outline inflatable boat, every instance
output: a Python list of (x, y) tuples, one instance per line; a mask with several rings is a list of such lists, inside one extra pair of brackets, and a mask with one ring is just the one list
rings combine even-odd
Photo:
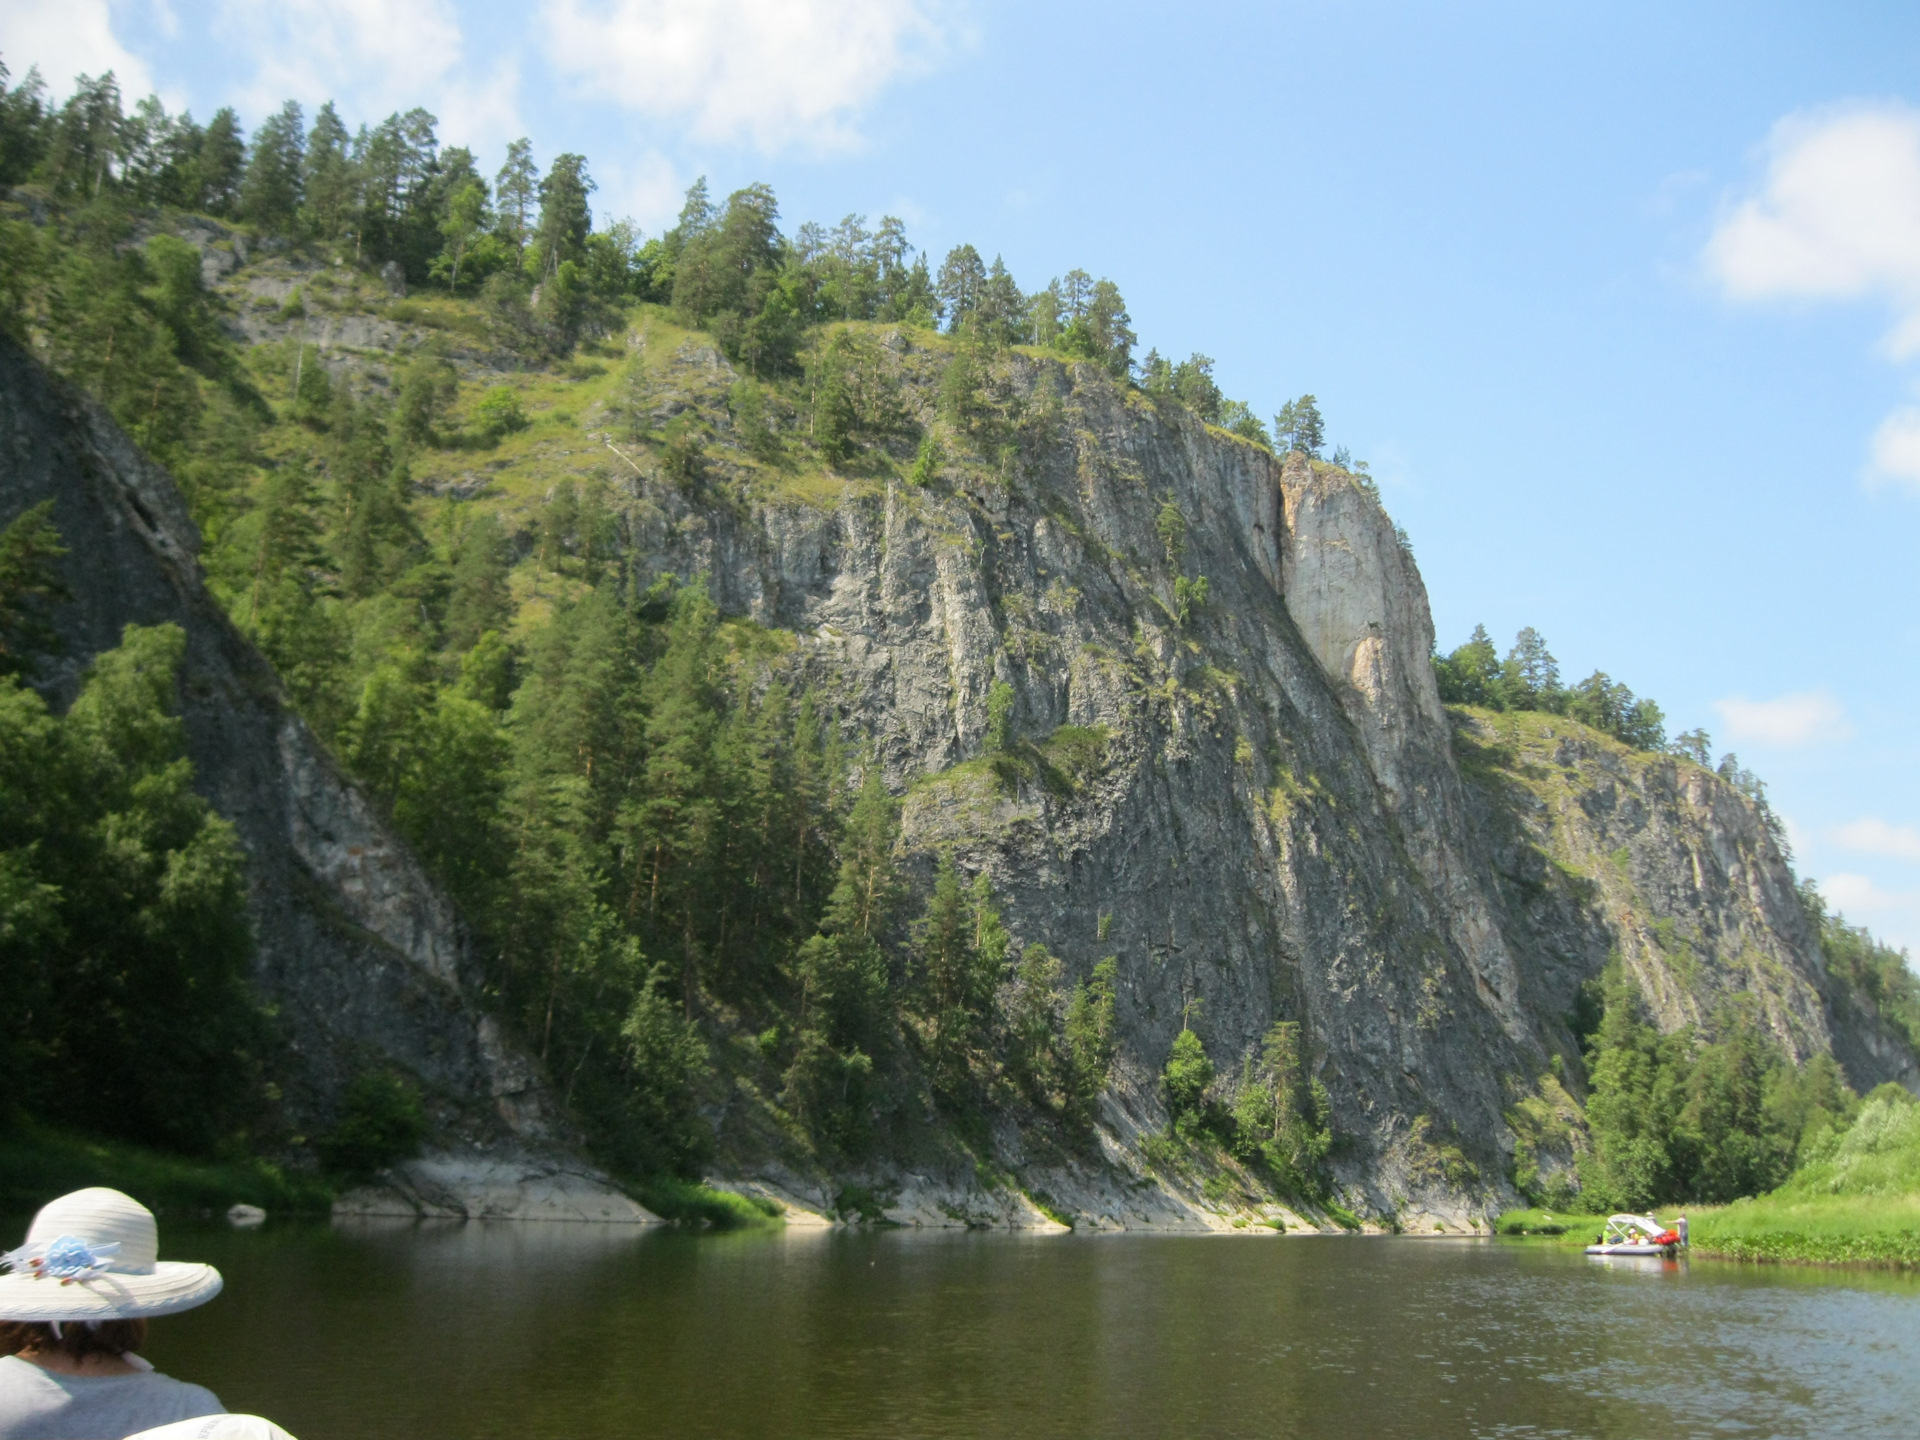
[(1672, 1257), (1680, 1240), (1678, 1233), (1650, 1217), (1616, 1214), (1609, 1218), (1598, 1241), (1585, 1247), (1585, 1254), (1601, 1256), (1627, 1256)]

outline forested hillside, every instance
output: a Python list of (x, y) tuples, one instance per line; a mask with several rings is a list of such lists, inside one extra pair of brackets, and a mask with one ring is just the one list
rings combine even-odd
[[(478, 936), (486, 1001), (540, 1063), (602, 1160), (623, 1174), (740, 1172), (773, 1155), (789, 1174), (875, 1177), (891, 1159), (975, 1170), (989, 1190), (1021, 1165), (1089, 1171), (1124, 1107), (1144, 1170), (1224, 1205), (1279, 1195), (1318, 1212), (1581, 1180), (1619, 1195), (1770, 1184), (1789, 1169), (1810, 1109), (1840, 1118), (1845, 1077), (1787, 1019), (1648, 1029), (1623, 970), (1589, 962), (1565, 995), (1525, 978), (1481, 1021), (1470, 955), (1390, 855), (1396, 789), (1324, 734), (1336, 712), (1258, 636), (1231, 588), (1261, 572), (1208, 499), (1119, 433), (1127, 426), (1202, 475), (1335, 488), (1385, 523), (1364, 466), (1327, 447), (1314, 396), (1288, 400), (1269, 426), (1218, 387), (1210, 359), (1141, 356), (1119, 287), (1076, 270), (1032, 292), (967, 244), (932, 263), (893, 217), (782, 229), (775, 195), (756, 184), (716, 200), (701, 181), (664, 235), (594, 218), (588, 159), (513, 146), (491, 179), (420, 110), (357, 128), (289, 103), (248, 138), (230, 110), (204, 125), (86, 78), (57, 106), (32, 74), (0, 99), (0, 328), (93, 393), (179, 483), (201, 533), (207, 585), (275, 668), (302, 717), (412, 845)], [(1057, 926), (1006, 863), (1038, 831), (1061, 863), (1104, 843), (1134, 788), (1216, 751), (1253, 869), (1324, 863), (1368, 903), (1366, 946), (1312, 928), (1248, 945), (1271, 979), (1173, 960), (1180, 920), (1131, 914), (1119, 891), (1053, 901)], [(1531, 630), (1502, 663), (1482, 630), (1415, 684), (1455, 705), (1550, 715), (1706, 776), (1706, 736), (1666, 737), (1660, 708), (1599, 673), (1571, 688)], [(1417, 975), (1368, 981), (1418, 1045), (1454, 1046), (1458, 1075), (1409, 1091), (1386, 1058), (1353, 1059), (1327, 1001), (1298, 992), (1323, 951), (1394, 968), (1393, 915), (1423, 934)], [(986, 640), (955, 638), (932, 680), (794, 597), (831, 580), (840, 605), (870, 560), (872, 606), (985, 616)], [(1863, 1024), (1920, 1024), (1911, 975), (1806, 893), (1803, 916)], [(59, 665), (35, 623), (60, 597), (27, 560), (0, 572), (13, 666)], [(1701, 1139), (1708, 1100), (1784, 1114), (1764, 1155), (1728, 1160)], [(1572, 1134), (1538, 1134), (1480, 1093), (1540, 1096), (1550, 1052), (1557, 1093), (1590, 1106)], [(105, 659), (64, 721), (14, 685), (21, 734), (76, 737), (126, 661)], [(984, 567), (979, 584), (927, 568), (903, 600), (884, 568), (919, 543)], [(1744, 794), (1770, 855), (1782, 841), (1757, 782), (1727, 756), (1718, 774)], [(1189, 863), (1181, 799), (1150, 838), (1166, 874)], [(83, 872), (8, 839), (7, 857), (51, 886)], [(58, 545), (40, 518), (6, 516), (9, 556)], [(1470, 1075), (1468, 1034), (1500, 1034), (1502, 1076)], [(1133, 530), (1100, 531), (1103, 486), (1143, 517)], [(1526, 1146), (1587, 1150), (1555, 1183)], [(39, 976), (58, 962), (13, 943), (8, 964)], [(1049, 669), (1076, 675), (1073, 697), (1045, 698)], [(1659, 1115), (1661, 1152), (1626, 1150)], [(203, 1148), (244, 1128), (209, 1115)], [(1184, 934), (1184, 946), (1226, 953), (1224, 937)], [(1261, 904), (1306, 906), (1275, 880)], [(880, 1204), (850, 1182), (848, 1208)]]

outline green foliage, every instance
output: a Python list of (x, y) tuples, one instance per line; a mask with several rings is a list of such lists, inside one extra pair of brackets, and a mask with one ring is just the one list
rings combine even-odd
[[(1529, 627), (1521, 631), (1504, 662), (1500, 659), (1484, 626), (1477, 626), (1468, 641), (1445, 657), (1434, 656), (1436, 680), (1443, 703), (1471, 705), (1500, 710), (1532, 710), (1563, 714), (1610, 735), (1633, 748), (1652, 751), (1668, 750), (1663, 711), (1651, 698), (1637, 698), (1630, 689), (1598, 671), (1570, 689), (1560, 683), (1558, 665), (1540, 634)], [(1674, 742), (1672, 751), (1698, 760), (1707, 751), (1705, 732), (1696, 731)]]
[(945, 458), (937, 436), (930, 430), (922, 439), (912, 468), (909, 474), (909, 483), (922, 488), (932, 485), (938, 477)]
[(705, 1226), (718, 1230), (761, 1227), (778, 1222), (784, 1212), (775, 1201), (717, 1189), (666, 1174), (656, 1174), (643, 1178), (634, 1185), (635, 1196), (646, 1208), (662, 1218), (676, 1223)]
[(941, 855), (926, 909), (914, 929), (920, 1011), (925, 1025), (931, 1074), (937, 1091), (950, 1105), (963, 1108), (970, 1103), (973, 1074), (984, 1050), (993, 1013), (994, 992), (1001, 975), (1010, 941), (992, 899), (989, 878), (982, 872), (970, 888), (962, 886), (949, 854)]
[(690, 1161), (703, 1158), (711, 1143), (711, 1132), (702, 1124), (693, 1107), (696, 1089), (709, 1073), (707, 1045), (694, 1025), (668, 999), (672, 981), (663, 967), (656, 966), (648, 975), (620, 1030), (628, 1045), (632, 1080), (630, 1121), (634, 1133), (644, 1137), (654, 1152), (641, 1157), (646, 1169), (668, 1173)]
[(398, 398), (394, 417), (399, 438), (408, 445), (437, 444), (441, 437), (441, 426), (458, 393), (458, 379), (452, 365), (442, 356), (429, 352), (416, 355), (401, 369), (398, 378)]
[(1684, 1199), (1719, 1203), (1773, 1188), (1838, 1124), (1845, 1124), (1856, 1102), (1830, 1057), (1816, 1057), (1798, 1068), (1780, 1053), (1749, 1006), (1729, 1005), (1716, 1017), (1712, 1041), (1686, 1030), (1663, 1036), (1641, 1016), (1638, 993), (1624, 966), (1615, 961), (1605, 976), (1603, 1017), (1589, 1049), (1590, 1096), (1586, 1113), (1593, 1149), (1580, 1161), (1581, 1202), (1594, 1211), (1633, 1210)]
[(1075, 983), (1065, 1014), (1064, 1040), (1069, 1079), (1068, 1094), (1073, 1113), (1084, 1123), (1090, 1123), (1099, 1094), (1104, 1090), (1117, 1050), (1116, 1017), (1117, 993), (1117, 958), (1110, 955), (1096, 964), (1089, 979)]
[(100, 654), (67, 716), (54, 717), (39, 696), (8, 676), (0, 679), (0, 987), (8, 997), (8, 1024), (0, 1048), (0, 1090), (13, 1106), (50, 1123), (202, 1153), (243, 1132), (257, 1116), (259, 1021), (244, 984), (252, 945), (244, 914), (243, 858), (232, 829), (194, 792), (173, 692), (186, 637), (176, 626), (128, 627), (118, 648)]
[(1691, 1217), (1691, 1237), (1694, 1249), (1739, 1259), (1920, 1267), (1920, 1108), (1902, 1087), (1888, 1083), (1868, 1096), (1850, 1125), (1808, 1147), (1808, 1155), (1789, 1180), (1769, 1194)]
[(841, 845), (840, 877), (828, 901), (817, 933), (800, 946), (793, 966), (800, 989), (794, 1058), (785, 1075), (784, 1097), (789, 1105), (828, 1144), (848, 1153), (865, 1147), (869, 1132), (868, 1111), (876, 1083), (874, 1057), (889, 1048), (887, 989), (888, 966), (879, 938), (895, 904), (898, 884), (890, 854), (898, 826), (898, 805), (885, 791), (877, 766), (869, 764), (859, 797), (847, 819)]
[(1043, 944), (1036, 942), (1024, 947), (1003, 1008), (1009, 1044), (1006, 1051), (1008, 1068), (1028, 1094), (1044, 1102), (1060, 1084), (1060, 1002), (1059, 983), (1063, 970), (1062, 962)]
[(996, 680), (990, 687), (986, 699), (987, 722), (984, 741), (987, 754), (999, 754), (1009, 749), (1011, 718), (1017, 694), (1013, 687), (1005, 681)]
[(1188, 525), (1184, 512), (1170, 495), (1165, 498), (1156, 514), (1155, 530), (1162, 542), (1168, 565), (1177, 568), (1183, 563)]
[(1183, 1026), (1174, 1041), (1162, 1073), (1169, 1111), (1177, 1130), (1192, 1126), (1203, 1118), (1202, 1100), (1214, 1081), (1215, 1069), (1198, 1036), (1189, 1026)]
[(314, 1142), (328, 1170), (348, 1180), (368, 1178), (389, 1166), (417, 1155), (426, 1133), (427, 1118), (417, 1089), (410, 1080), (386, 1070), (371, 1070), (357, 1077), (344, 1094), (337, 1120), (329, 1132)]
[(740, 442), (754, 458), (766, 463), (778, 463), (782, 458), (782, 446), (770, 420), (765, 390), (753, 380), (743, 378), (735, 382), (729, 393), (729, 407), (736, 434)]
[(1829, 910), (1812, 881), (1803, 881), (1797, 889), (1801, 903), (1817, 931), (1828, 974), (1845, 987), (1858, 1004), (1920, 1048), (1920, 978), (1915, 975), (1906, 952), (1877, 941), (1865, 927), (1848, 926), (1844, 916)]
[(121, 1140), (103, 1139), (33, 1122), (0, 1126), (0, 1207), (25, 1215), (52, 1196), (91, 1186), (107, 1186), (131, 1195), (163, 1217), (220, 1214), (236, 1202), (257, 1205), (276, 1215), (326, 1215), (334, 1198), (331, 1187), (317, 1179), (293, 1173), (262, 1159), (197, 1160)]
[(494, 386), (483, 395), (476, 408), (476, 423), (483, 436), (495, 441), (525, 429), (529, 423), (517, 393), (510, 387)]
[(1285, 444), (1288, 451), (1298, 451), (1317, 457), (1325, 442), (1325, 426), (1314, 395), (1306, 394), (1284, 403), (1274, 420), (1274, 438)]
[(1308, 1072), (1299, 1022), (1278, 1020), (1264, 1036), (1257, 1062), (1252, 1054), (1244, 1057), (1238, 1087), (1229, 1116), (1229, 1141), (1234, 1153), (1244, 1160), (1261, 1164), (1282, 1190), (1300, 1197), (1319, 1197), (1326, 1189), (1321, 1165), (1331, 1147), (1330, 1099), (1322, 1083)]
[(53, 501), (48, 500), (26, 509), (0, 530), (0, 675), (27, 673), (32, 669), (34, 653), (51, 650), (58, 640), (47, 619), (48, 606), (70, 596), (54, 565), (67, 552), (51, 519)]

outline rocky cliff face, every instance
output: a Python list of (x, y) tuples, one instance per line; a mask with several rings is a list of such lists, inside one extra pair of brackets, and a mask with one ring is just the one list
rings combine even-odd
[[(723, 1181), (825, 1208), (842, 1179), (868, 1184), (897, 1219), (1045, 1225), (1032, 1194), (1094, 1226), (1226, 1226), (1237, 1202), (1147, 1158), (1166, 1117), (1158, 1076), (1186, 1016), (1226, 1078), (1277, 1019), (1299, 1020), (1342, 1141), (1332, 1163), (1353, 1207), (1454, 1227), (1511, 1200), (1512, 1112), (1558, 1068), (1577, 1092), (1579, 1056), (1566, 1020), (1581, 986), (1619, 951), (1666, 1025), (1710, 1021), (1719, 997), (1752, 991), (1793, 1053), (1834, 1052), (1858, 1087), (1917, 1076), (1912, 1055), (1829, 984), (1782, 859), (1749, 803), (1697, 765), (1633, 752), (1554, 716), (1448, 714), (1433, 687), (1431, 621), (1419, 572), (1369, 488), (1342, 470), (1270, 454), (1081, 366), (1011, 354), (992, 362), (992, 414), (924, 488), (869, 473), (784, 485), (731, 446), (725, 361), (692, 342), (655, 373), (652, 419), (694, 410), (715, 432), (705, 486), (684, 487), (600, 446), (616, 417), (591, 407), (578, 420), (593, 444), (568, 463), (620, 482), (626, 559), (638, 577), (705, 574), (723, 610), (794, 634), (805, 666), (871, 743), (903, 807), (902, 863), (924, 881), (942, 851), (991, 878), (1018, 946), (1041, 940), (1066, 962), (1068, 983), (1117, 956), (1120, 1053), (1100, 1117), (1100, 1154), (1070, 1154), (1003, 1119), (994, 1154), (1020, 1185), (988, 1184), (956, 1150), (893, 1157), (854, 1177), (814, 1174), (745, 1103), (716, 1106)], [(347, 1076), (370, 1056), (403, 1062), (441, 1097), (445, 1132), (508, 1156), (558, 1144), (563, 1127), (536, 1075), (469, 1002), (466, 943), (452, 909), (284, 705), (276, 681), (197, 584), (192, 532), (171, 485), (94, 410), (10, 350), (0, 351), (0, 499), (7, 515), (49, 494), (76, 553), (65, 690), (126, 621), (177, 620), (191, 636), (184, 699), (200, 781), (251, 851), (262, 988), (283, 1007), (299, 1112), (323, 1117)], [(943, 354), (905, 332), (878, 346), (903, 408), (929, 423)], [(1010, 685), (1016, 764), (986, 764), (987, 694)], [(412, 1206), (436, 1209), (445, 1175), (421, 1173)]]
[[(927, 489), (852, 478), (840, 494), (721, 508), (645, 479), (633, 481), (632, 534), (642, 572), (708, 573), (724, 608), (799, 634), (817, 678), (838, 688), (905, 800), (903, 851), (924, 875), (944, 848), (965, 871), (990, 873), (1018, 944), (1043, 940), (1082, 978), (1103, 955), (1119, 957), (1122, 1054), (1103, 1120), (1107, 1168), (1024, 1154), (1010, 1130), (998, 1142), (1026, 1185), (1096, 1223), (1216, 1223), (1177, 1178), (1147, 1176), (1139, 1141), (1166, 1120), (1157, 1078), (1188, 1007), (1220, 1075), (1231, 1076), (1276, 1018), (1301, 1021), (1345, 1144), (1335, 1164), (1354, 1202), (1457, 1224), (1511, 1200), (1508, 1113), (1559, 1062), (1578, 1076), (1578, 1048), (1565, 1023), (1579, 988), (1619, 949), (1668, 1025), (1710, 1020), (1717, 996), (1751, 988), (1794, 1054), (1833, 1049), (1858, 1086), (1915, 1075), (1908, 1051), (1828, 995), (1818, 953), (1781, 858), (1749, 803), (1697, 765), (1638, 753), (1551, 716), (1449, 717), (1432, 681), (1432, 626), (1418, 569), (1363, 481), (1295, 454), (1283, 464), (1262, 450), (1114, 385), (1091, 367), (1008, 357), (994, 375), (1017, 444), (955, 462)], [(1011, 784), (983, 763), (987, 692), (999, 680), (1015, 689), (1014, 731), (1044, 757), (1066, 726), (1105, 733), (1103, 756), (1089, 771)], [(966, 1176), (906, 1170), (886, 1173), (905, 1214), (991, 1202)], [(725, 434), (724, 367), (688, 349), (670, 408), (694, 408)], [(886, 343), (908, 402), (931, 410), (925, 359), (900, 335)], [(1548, 755), (1528, 748), (1541, 730), (1554, 731)]]
[[(10, 342), (0, 339), (0, 518), (49, 498), (69, 552), (61, 567), (74, 599), (53, 614), (65, 649), (46, 668), (44, 687), (56, 704), (69, 703), (92, 656), (117, 644), (126, 624), (177, 623), (188, 636), (179, 691), (197, 786), (234, 825), (247, 854), (258, 993), (273, 1007), (284, 1047), (277, 1068), (288, 1125), (315, 1132), (331, 1123), (345, 1087), (367, 1067), (394, 1066), (418, 1079), (436, 1124), (432, 1209), (459, 1214), (476, 1188), (492, 1213), (512, 1213), (522, 1180), (533, 1179), (544, 1207), (615, 1216), (638, 1212), (570, 1157), (569, 1130), (537, 1070), (473, 1003), (469, 948), (458, 917), (409, 852), (340, 773), (286, 701), (274, 673), (201, 586), (195, 559), (199, 539), (172, 479), (144, 456), (96, 405), (47, 373)], [(483, 1183), (462, 1187), (461, 1155), (489, 1156)]]

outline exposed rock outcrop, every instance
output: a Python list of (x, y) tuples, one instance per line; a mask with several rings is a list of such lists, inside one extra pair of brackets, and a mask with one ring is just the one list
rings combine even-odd
[[(1082, 366), (1009, 354), (992, 367), (1004, 428), (920, 488), (876, 478), (782, 490), (716, 447), (708, 488), (682, 489), (593, 444), (579, 459), (624, 484), (623, 529), (636, 579), (706, 574), (722, 610), (794, 633), (803, 666), (866, 738), (903, 803), (902, 863), (924, 881), (942, 850), (991, 880), (1017, 944), (1043, 940), (1077, 980), (1117, 956), (1119, 1053), (1093, 1145), (1051, 1145), (1008, 1115), (993, 1120), (993, 1167), (938, 1144), (831, 1176), (788, 1147), (749, 1095), (715, 1107), (719, 1181), (823, 1218), (871, 1209), (909, 1223), (1203, 1229), (1303, 1224), (1300, 1216), (1201, 1183), (1155, 1149), (1167, 1118), (1158, 1075), (1189, 1016), (1227, 1087), (1277, 1018), (1300, 1021), (1341, 1142), (1330, 1162), (1353, 1208), (1458, 1230), (1510, 1200), (1516, 1104), (1566, 1108), (1581, 1079), (1567, 1012), (1612, 952), (1622, 954), (1664, 1025), (1711, 1024), (1721, 998), (1750, 993), (1794, 1055), (1832, 1051), (1857, 1086), (1917, 1078), (1911, 1051), (1831, 983), (1777, 847), (1750, 803), (1697, 765), (1627, 750), (1555, 717), (1448, 714), (1433, 685), (1431, 619), (1418, 569), (1367, 485), (1333, 466), (1271, 454)], [(566, 1128), (537, 1072), (472, 1004), (471, 955), (456, 914), (283, 702), (276, 679), (198, 585), (192, 528), (170, 482), (92, 407), (9, 348), (0, 352), (0, 514), (51, 495), (75, 553), (77, 602), (61, 614), (70, 660), (50, 688), (70, 696), (83, 664), (131, 621), (176, 620), (190, 635), (183, 698), (199, 781), (250, 851), (260, 984), (285, 1017), (293, 1112), (323, 1121), (350, 1076), (372, 1059), (404, 1065), (435, 1097), (446, 1154), (408, 1168), (389, 1197), (349, 1205), (418, 1215), (621, 1209), (563, 1157)], [(730, 369), (710, 347), (686, 345), (664, 408), (695, 411), (725, 437)], [(905, 332), (884, 339), (903, 405), (929, 420), (938, 359)], [(986, 697), (997, 682), (1013, 687), (1012, 749), (988, 763)]]
[[(1667, 757), (1633, 756), (1577, 725), (1587, 764), (1661, 776), (1629, 797), (1595, 779), (1544, 828), (1525, 789), (1491, 783), (1475, 723), (1448, 716), (1433, 684), (1431, 622), (1419, 571), (1365, 482), (1303, 456), (1275, 457), (1080, 367), (1010, 356), (995, 375), (1022, 427), (1017, 462), (952, 465), (931, 489), (849, 480), (838, 502), (760, 500), (745, 509), (701, 504), (660, 483), (633, 481), (630, 520), (642, 573), (707, 574), (724, 608), (797, 633), (818, 679), (836, 688), (905, 798), (903, 852), (924, 873), (946, 848), (966, 871), (990, 873), (1018, 943), (1041, 939), (1081, 978), (1103, 954), (1119, 956), (1122, 1052), (1103, 1118), (1102, 1162), (1023, 1154), (1012, 1130), (995, 1141), (1028, 1190), (1091, 1224), (1208, 1225), (1229, 1209), (1145, 1162), (1142, 1141), (1165, 1122), (1157, 1076), (1189, 1006), (1219, 1074), (1230, 1077), (1276, 1018), (1303, 1022), (1345, 1146), (1335, 1164), (1356, 1204), (1456, 1228), (1512, 1198), (1510, 1105), (1537, 1086), (1556, 1055), (1577, 1074), (1580, 1056), (1564, 1020), (1579, 987), (1621, 948), (1667, 1023), (1710, 1022), (1717, 993), (1757, 986), (1794, 1054), (1833, 1048), (1859, 1086), (1913, 1073), (1907, 1048), (1857, 1017), (1839, 1020), (1783, 862), (1750, 804), (1708, 771)], [(983, 761), (986, 693), (997, 680), (1015, 687), (1014, 730), (1039, 758), (1065, 725), (1104, 732), (1104, 759), (1090, 772), (1012, 784)], [(866, 1178), (909, 1219), (934, 1211), (983, 1214), (996, 1201), (961, 1167), (934, 1177), (885, 1165)], [(1719, 945), (1705, 968), (1683, 974), (1654, 962), (1642, 936), (1696, 925)], [(687, 364), (688, 403), (722, 421), (723, 372), (707, 383)], [(930, 406), (904, 337), (895, 341), (905, 395)], [(1624, 843), (1647, 863), (1616, 885), (1610, 856)], [(1543, 892), (1525, 874), (1560, 865), (1573, 879)], [(1670, 875), (1674, 855), (1699, 856), (1683, 888)], [(755, 1167), (750, 1146), (729, 1153), (743, 1174)]]

